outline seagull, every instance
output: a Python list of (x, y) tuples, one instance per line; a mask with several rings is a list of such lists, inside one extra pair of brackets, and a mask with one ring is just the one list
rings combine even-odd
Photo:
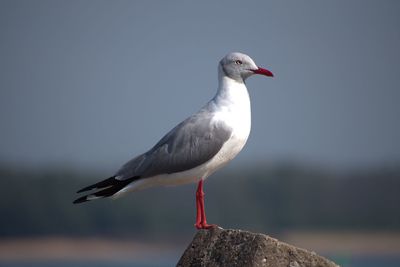
[(81, 189), (76, 193), (90, 192), (74, 201), (75, 204), (108, 197), (116, 198), (128, 192), (132, 192), (159, 185), (179, 185), (191, 183), (198, 183), (196, 193), (196, 219), (195, 228), (200, 229), (208, 229), (216, 225), (207, 223), (204, 205), (204, 197), (203, 184), (205, 179), (233, 159), (243, 148), (248, 138), (251, 127), (251, 111), (249, 94), (245, 83), (246, 79), (255, 74), (273, 77), (273, 72), (257, 66), (253, 60), (247, 55), (239, 52), (232, 52), (221, 59), (218, 65), (218, 89), (216, 95), (197, 112), (180, 123), (170, 131), (148, 151), (132, 159), (126, 163), (111, 177)]

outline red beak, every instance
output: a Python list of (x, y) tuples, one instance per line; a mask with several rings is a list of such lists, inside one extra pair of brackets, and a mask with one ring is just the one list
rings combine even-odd
[(274, 77), (273, 73), (270, 71), (266, 69), (260, 67), (259, 66), (257, 70), (252, 70), (255, 74), (259, 74), (264, 75), (270, 77)]

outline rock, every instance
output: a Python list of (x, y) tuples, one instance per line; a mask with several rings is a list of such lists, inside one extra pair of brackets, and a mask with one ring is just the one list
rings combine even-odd
[(232, 267), (237, 266), (243, 267), (247, 266), (256, 267), (339, 267), (336, 264), (314, 253), (279, 241), (266, 235), (239, 230), (227, 230), (217, 227), (208, 230), (199, 230), (179, 261), (176, 267), (200, 267), (204, 266), (211, 267), (221, 266)]

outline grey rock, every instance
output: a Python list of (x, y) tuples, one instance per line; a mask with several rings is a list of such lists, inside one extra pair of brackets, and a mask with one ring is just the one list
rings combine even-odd
[(236, 266), (244, 267), (248, 266), (255, 267), (339, 267), (335, 263), (312, 252), (281, 242), (264, 234), (255, 233), (239, 230), (227, 230), (217, 227), (207, 230), (199, 230), (179, 261), (176, 267), (206, 267), (214, 267), (221, 266), (232, 267)]

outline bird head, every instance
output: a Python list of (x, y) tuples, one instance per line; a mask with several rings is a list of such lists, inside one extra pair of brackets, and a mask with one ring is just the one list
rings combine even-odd
[(266, 76), (273, 77), (273, 73), (268, 70), (257, 66), (253, 60), (247, 55), (242, 53), (236, 52), (227, 54), (224, 58), (222, 58), (219, 64), (220, 75), (224, 75), (239, 82), (243, 82), (249, 77), (255, 74), (265, 75)]

